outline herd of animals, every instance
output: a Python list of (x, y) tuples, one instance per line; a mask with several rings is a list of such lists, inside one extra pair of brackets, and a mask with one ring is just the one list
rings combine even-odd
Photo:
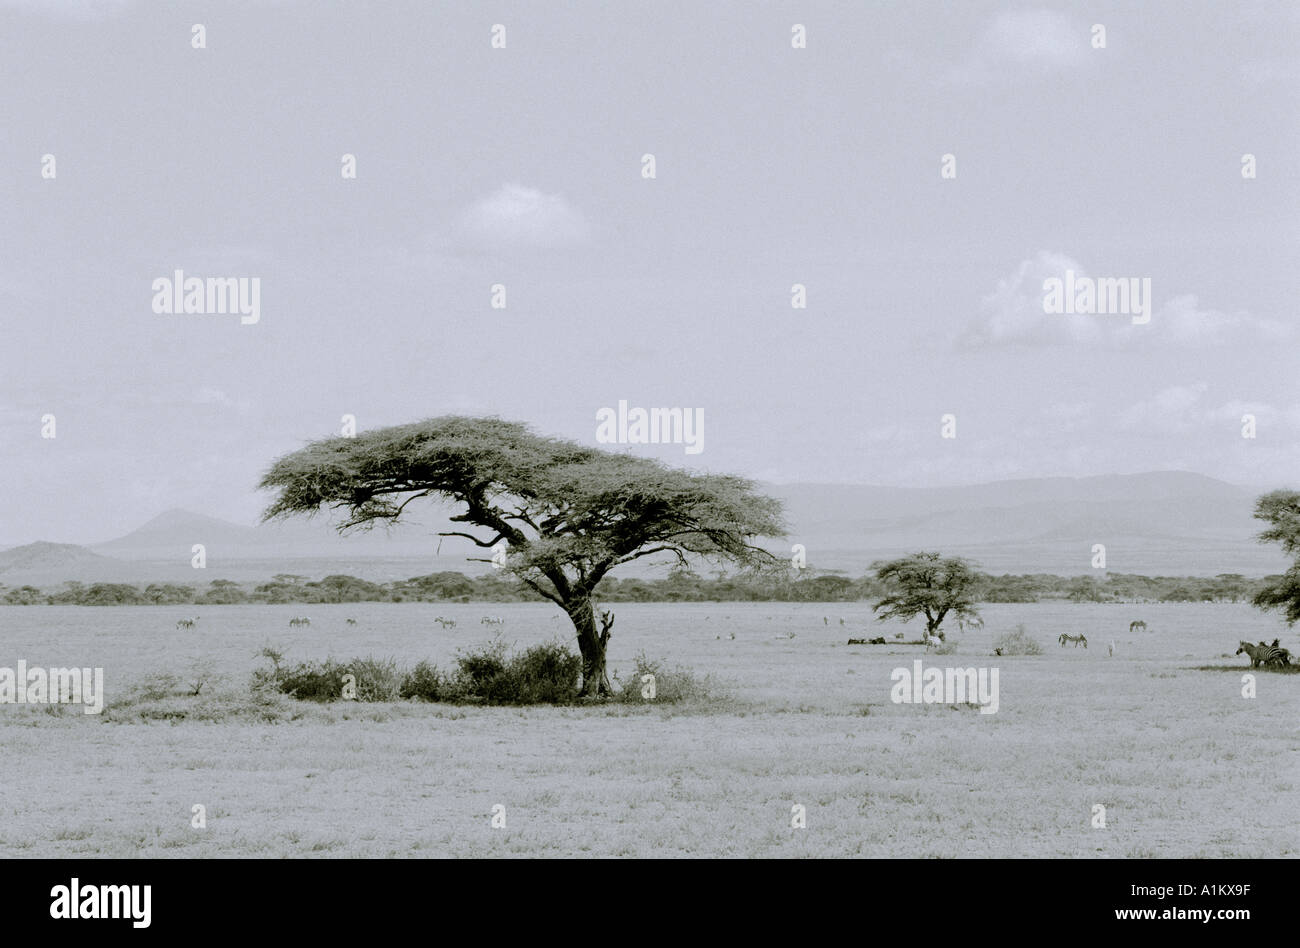
[[(1251, 662), (1251, 667), (1270, 666), (1290, 666), (1291, 653), (1280, 645), (1280, 639), (1275, 638), (1270, 645), (1262, 641), (1256, 644), (1240, 641), (1235, 655), (1247, 655)], [(1057, 640), (1062, 649), (1068, 642), (1077, 648), (1081, 644), (1086, 650), (1089, 642), (1083, 634), (1062, 633)], [(957, 622), (961, 631), (982, 629), (985, 623), (977, 617), (960, 617)], [(875, 638), (849, 638), (847, 645), (883, 645), (888, 643), (883, 635)], [(505, 618), (493, 615), (481, 617), (480, 624), (491, 627), (504, 627)], [(178, 619), (176, 629), (192, 629), (196, 627), (200, 617)], [(289, 627), (311, 627), (311, 618), (294, 616), (289, 621)], [(457, 627), (456, 620), (438, 616), (433, 620), (444, 629)], [(1147, 624), (1141, 620), (1136, 620), (1129, 625), (1129, 633), (1148, 631)], [(926, 636), (924, 643), (928, 649), (942, 645), (942, 641), (936, 636)], [(777, 639), (792, 639), (796, 637), (793, 630), (773, 637)], [(1108, 655), (1114, 655), (1117, 650), (1115, 640), (1108, 643)], [(357, 619), (349, 617), (344, 621), (350, 626), (357, 625)], [(894, 633), (894, 640), (903, 640), (904, 633)], [(829, 627), (829, 617), (823, 616), (823, 624)], [(727, 636), (733, 641), (736, 637), (734, 631)], [(845, 625), (845, 618), (839, 617), (839, 625)], [(996, 654), (1001, 655), (1002, 649), (996, 649)], [(714, 638), (721, 639), (723, 635), (719, 634)]]

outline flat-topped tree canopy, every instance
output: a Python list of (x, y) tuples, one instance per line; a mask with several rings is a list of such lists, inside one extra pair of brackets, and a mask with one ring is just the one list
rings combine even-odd
[(1255, 606), (1264, 610), (1280, 609), (1289, 626), (1300, 621), (1300, 491), (1281, 489), (1266, 493), (1257, 499), (1254, 516), (1270, 525), (1256, 537), (1261, 542), (1275, 542), (1280, 544), (1284, 552), (1296, 558), (1294, 564), (1282, 575), (1269, 578), (1263, 587), (1257, 591), (1251, 601)]
[[(422, 497), (436, 497), (464, 507), (451, 521), (481, 528), (479, 533), (451, 531), (442, 535), (465, 537), (484, 549), (507, 543), (505, 569), (566, 610), (574, 620), (585, 660), (596, 628), (590, 596), (601, 579), (614, 567), (654, 553), (669, 553), (685, 564), (689, 555), (728, 561), (744, 567), (769, 566), (776, 558), (750, 542), (755, 537), (785, 535), (780, 502), (755, 492), (753, 483), (740, 477), (694, 473), (669, 467), (653, 459), (618, 454), (536, 434), (523, 424), (493, 418), (445, 417), (317, 441), (275, 462), (259, 486), (279, 492), (263, 519), (314, 512), (327, 505), (349, 512), (339, 531), (397, 522), (409, 504)], [(603, 647), (599, 672), (603, 678)]]

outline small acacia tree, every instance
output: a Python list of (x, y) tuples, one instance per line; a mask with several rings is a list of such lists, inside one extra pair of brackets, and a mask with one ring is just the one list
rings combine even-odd
[(1272, 579), (1252, 597), (1252, 604), (1263, 610), (1281, 609), (1289, 626), (1300, 620), (1300, 492), (1288, 490), (1277, 490), (1264, 495), (1257, 499), (1254, 516), (1270, 525), (1256, 537), (1261, 542), (1278, 542), (1284, 552), (1298, 559), (1286, 573)]
[(752, 482), (732, 476), (692, 474), (649, 459), (608, 452), (534, 434), (524, 425), (499, 419), (446, 416), (312, 443), (274, 463), (259, 486), (279, 493), (265, 513), (264, 520), (333, 507), (348, 511), (339, 532), (397, 522), (412, 501), (428, 497), (454, 502), (462, 511), (450, 520), (480, 529), (480, 533), (449, 531), (441, 535), (462, 537), (505, 556), (473, 558), (494, 564), (564, 610), (574, 625), (583, 664), (582, 694), (595, 696), (612, 691), (606, 672), (606, 649), (612, 617), (605, 613), (604, 629), (598, 633), (593, 595), (599, 582), (612, 568), (658, 552), (674, 555), (681, 566), (690, 554), (750, 568), (770, 567), (775, 557), (748, 541), (756, 537), (785, 535), (780, 502), (755, 493)]
[(884, 583), (887, 593), (873, 606), (878, 622), (896, 618), (906, 622), (918, 615), (924, 615), (927, 624), (926, 635), (945, 639), (941, 624), (949, 614), (965, 619), (978, 618), (973, 597), (979, 576), (968, 561), (957, 557), (943, 558), (939, 553), (921, 552), (890, 561), (879, 561), (871, 565), (877, 579)]

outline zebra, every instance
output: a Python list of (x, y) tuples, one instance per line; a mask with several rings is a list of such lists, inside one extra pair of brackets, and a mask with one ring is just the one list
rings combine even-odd
[(968, 629), (978, 630), (984, 628), (984, 623), (982, 619), (977, 616), (971, 616), (969, 617), (958, 617), (958, 623), (959, 631), (964, 631)]
[(1132, 633), (1138, 631), (1147, 632), (1147, 624), (1142, 620), (1134, 620), (1129, 627), (1129, 632)]
[(1244, 653), (1249, 656), (1253, 667), (1257, 667), (1262, 664), (1266, 665), (1276, 662), (1282, 665), (1289, 665), (1289, 652), (1285, 649), (1275, 646), (1262, 643), (1255, 645), (1239, 640), (1239, 649), (1233, 654), (1238, 655)]
[(1088, 647), (1086, 638), (1083, 634), (1075, 635), (1071, 635), (1066, 633), (1062, 633), (1058, 640), (1060, 646), (1064, 647), (1067, 642), (1073, 642), (1076, 649), (1081, 642), (1086, 649)]
[(496, 616), (486, 616), (481, 619), (481, 624), (492, 626), (503, 626), (505, 622), (504, 618)]
[(451, 619), (447, 619), (443, 617), (439, 616), (435, 617), (434, 621), (440, 624), (443, 629), (456, 626), (456, 621)]
[(183, 618), (178, 621), (176, 627), (177, 629), (186, 628), (194, 628), (197, 620), (193, 619)]
[(357, 621), (353, 618), (346, 618), (346, 624), (352, 626), (357, 625)]
[(310, 626), (311, 622), (309, 618), (305, 617), (292, 617), (289, 623), (289, 627), (302, 626)]

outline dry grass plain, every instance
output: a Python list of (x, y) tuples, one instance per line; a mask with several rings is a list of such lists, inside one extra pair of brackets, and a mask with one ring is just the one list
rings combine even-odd
[[(114, 608), (0, 607), (0, 665), (104, 666), (108, 708), (98, 718), (74, 709), (0, 705), (0, 854), (4, 856), (287, 856), (1176, 857), (1271, 857), (1300, 855), (1300, 675), (1260, 672), (1253, 700), (1240, 694), (1248, 660), (1232, 656), (1239, 639), (1298, 642), (1276, 619), (1233, 604), (1083, 605), (987, 605), (985, 630), (956, 635), (956, 654), (925, 657), (926, 665), (997, 667), (1001, 708), (988, 716), (966, 707), (890, 703), (890, 672), (923, 655), (917, 646), (845, 646), (845, 639), (918, 629), (872, 623), (867, 604), (720, 604), (618, 604), (611, 667), (626, 674), (636, 652), (714, 676), (726, 699), (702, 705), (574, 708), (468, 708), (414, 703), (314, 705), (283, 698), (256, 712), (246, 686), (262, 645), (282, 647), (290, 660), (373, 655), (450, 663), (457, 649), (490, 639), (482, 615), (504, 616), (506, 640), (525, 646), (568, 634), (551, 605), (423, 604)], [(134, 687), (152, 675), (183, 672), (197, 661), (217, 671), (200, 697), (142, 701)], [(993, 657), (991, 640), (1023, 622), (1044, 648), (1041, 657)], [(1087, 634), (1091, 648), (1057, 648), (1064, 631)], [(193, 804), (206, 806), (207, 829), (190, 827)], [(793, 804), (806, 807), (807, 829), (790, 827)], [(1093, 804), (1106, 806), (1106, 829), (1091, 826)], [(176, 619), (198, 613), (197, 629), (177, 632)], [(506, 828), (490, 826), (495, 804), (505, 806)], [(293, 615), (311, 615), (311, 628), (288, 629)], [(1145, 618), (1151, 631), (1129, 636), (1128, 623)], [(458, 619), (457, 629), (441, 630), (435, 615)], [(168, 710), (188, 718), (145, 718)]]

